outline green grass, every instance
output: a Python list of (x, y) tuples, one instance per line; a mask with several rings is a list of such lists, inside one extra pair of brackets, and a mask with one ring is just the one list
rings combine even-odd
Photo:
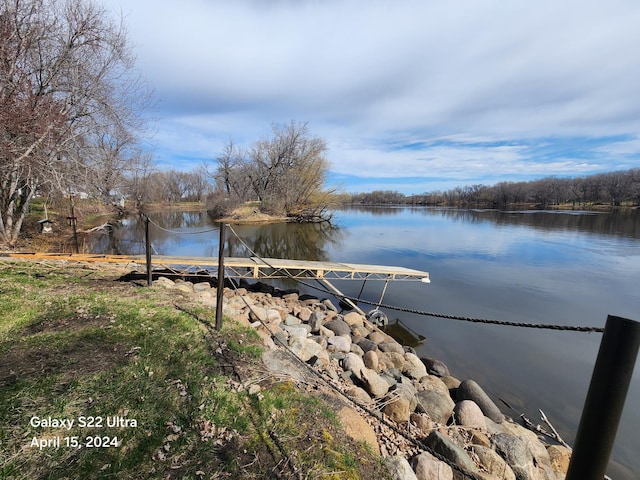
[[(260, 362), (262, 349), (256, 332), (225, 320), (221, 332), (213, 331), (214, 312), (177, 294), (169, 299), (168, 292), (109, 281), (102, 274), (71, 266), (48, 266), (29, 263), (0, 264), (0, 446), (0, 478), (21, 479), (101, 478), (116, 479), (153, 478), (273, 478), (277, 471), (281, 478), (297, 478), (293, 464), (309, 478), (385, 478), (386, 472), (370, 451), (358, 444), (346, 440), (333, 411), (317, 397), (297, 389), (294, 384), (267, 377)], [(118, 437), (118, 446), (94, 448), (75, 448), (64, 443), (94, 437)], [(33, 417), (74, 419), (72, 429), (34, 427), (29, 423)], [(31, 441), (59, 437), (61, 447), (32, 448)], [(107, 418), (127, 418), (132, 426), (107, 427)], [(102, 419), (102, 425), (79, 427), (80, 418)], [(260, 393), (249, 394), (247, 386), (260, 382)]]

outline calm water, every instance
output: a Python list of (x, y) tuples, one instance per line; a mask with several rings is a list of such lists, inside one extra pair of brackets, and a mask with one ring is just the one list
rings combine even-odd
[[(470, 210), (392, 207), (388, 208), (357, 208), (335, 212), (334, 226), (285, 224), (232, 227), (259, 256), (402, 266), (429, 271), (433, 283), (391, 282), (383, 303), (420, 310), (509, 321), (571, 325), (604, 326), (608, 313), (640, 321), (640, 211), (607, 213)], [(467, 323), (409, 314), (388, 310), (389, 319), (401, 318), (403, 323), (428, 339), (417, 348), (419, 355), (439, 358), (447, 364), (455, 377), (476, 379), (493, 397), (505, 399), (516, 411), (502, 410), (513, 418), (524, 412), (534, 423), (540, 423), (538, 409), (542, 409), (567, 442), (573, 443), (602, 334), (562, 332)], [(218, 231), (193, 234), (213, 227), (205, 213), (169, 213), (152, 217), (154, 223), (181, 233), (170, 233), (152, 225), (153, 247), (158, 254), (218, 257)], [(608, 473), (615, 480), (640, 479), (640, 367), (636, 367)], [(94, 251), (118, 253), (143, 253), (143, 227), (136, 219), (121, 223), (111, 238), (101, 237)], [(378, 302), (384, 282), (368, 282), (361, 298)], [(245, 248), (228, 232), (226, 256), (247, 256)], [(344, 281), (335, 283), (346, 295), (357, 296), (362, 284)]]

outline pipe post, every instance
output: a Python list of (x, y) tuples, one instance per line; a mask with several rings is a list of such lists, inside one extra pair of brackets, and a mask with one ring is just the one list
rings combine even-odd
[(146, 260), (147, 282), (147, 286), (152, 286), (152, 276), (151, 255), (151, 251), (150, 230), (149, 226), (150, 222), (148, 215), (145, 215), (145, 248)]
[(221, 221), (220, 224), (219, 253), (218, 256), (218, 280), (216, 302), (216, 317), (215, 326), (216, 330), (220, 330), (222, 327), (222, 319), (224, 287), (224, 255), (225, 233), (225, 224)]
[(640, 344), (640, 322), (609, 315), (606, 324), (583, 410), (567, 475), (565, 480), (602, 480), (605, 475), (634, 368)]

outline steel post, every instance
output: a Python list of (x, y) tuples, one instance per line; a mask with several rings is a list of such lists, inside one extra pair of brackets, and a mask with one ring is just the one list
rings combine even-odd
[(640, 322), (609, 315), (606, 324), (582, 414), (567, 475), (565, 480), (602, 480), (605, 475), (634, 368), (640, 344)]

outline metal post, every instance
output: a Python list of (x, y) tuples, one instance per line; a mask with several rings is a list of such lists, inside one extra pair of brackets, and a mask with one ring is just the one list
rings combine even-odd
[(222, 221), (220, 224), (219, 251), (218, 260), (218, 279), (216, 303), (216, 319), (215, 328), (219, 331), (222, 327), (223, 295), (224, 293), (224, 255), (225, 233), (225, 225)]
[(147, 280), (147, 285), (152, 287), (152, 276), (151, 253), (151, 246), (149, 226), (150, 222), (149, 217), (145, 214), (145, 248), (146, 258)]
[(75, 250), (75, 254), (79, 254), (79, 246), (77, 232), (77, 220), (75, 215), (75, 211), (73, 198), (71, 194), (69, 195), (70, 203), (70, 210), (71, 214), (70, 219), (70, 223), (72, 227)]
[(608, 464), (640, 345), (640, 322), (609, 315), (606, 324), (580, 422), (566, 480), (603, 480)]

